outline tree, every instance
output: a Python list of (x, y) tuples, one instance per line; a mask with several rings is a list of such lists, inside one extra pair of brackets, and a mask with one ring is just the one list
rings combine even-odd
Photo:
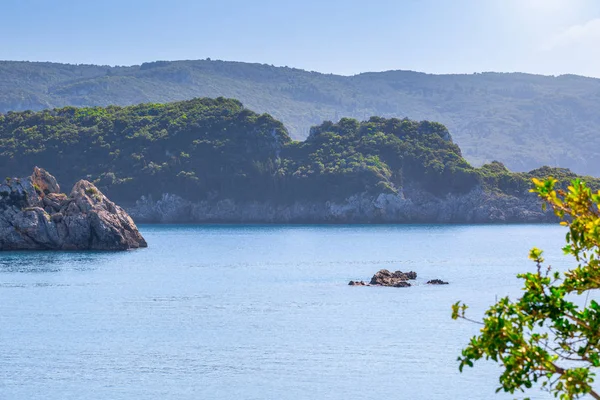
[(600, 361), (600, 304), (589, 297), (591, 291), (600, 288), (600, 191), (594, 193), (583, 181), (575, 179), (566, 190), (557, 189), (557, 180), (550, 178), (544, 181), (534, 180), (534, 191), (553, 208), (554, 212), (568, 228), (564, 252), (574, 257), (578, 266), (561, 274), (543, 267), (544, 260), (541, 249), (533, 248), (529, 255), (537, 267), (535, 272), (518, 275), (524, 282), (523, 295), (514, 302), (506, 296), (488, 309), (482, 322), (472, 320), (464, 316), (467, 306), (460, 301), (452, 306), (452, 319), (460, 318), (479, 323), (483, 325), (478, 336), (473, 337), (458, 359), (460, 371), (466, 366), (473, 367), (475, 360), (490, 359), (501, 365), (500, 386), (497, 390), (511, 393), (522, 392), (536, 385), (563, 399), (575, 399), (587, 395), (600, 400), (600, 393), (592, 387)]

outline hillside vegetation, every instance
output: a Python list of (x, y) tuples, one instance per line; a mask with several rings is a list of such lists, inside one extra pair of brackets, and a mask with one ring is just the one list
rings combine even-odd
[[(545, 168), (528, 173), (512, 173), (498, 161), (476, 169), (466, 161), (444, 125), (434, 122), (375, 117), (363, 122), (347, 118), (313, 127), (305, 142), (292, 141), (282, 123), (267, 114), (260, 115), (243, 107), (239, 101), (225, 98), (210, 99), (205, 98), (173, 103), (83, 108), (67, 107), (37, 112), (28, 111), (0, 114), (0, 174), (7, 176), (27, 175), (36, 164), (51, 171), (59, 180), (69, 185), (82, 177), (90, 180), (117, 201), (133, 201), (144, 195), (160, 196), (164, 193), (172, 193), (191, 200), (220, 199), (258, 200), (267, 199), (283, 202), (301, 199), (324, 200), (342, 199), (356, 193), (391, 193), (405, 187), (418, 187), (438, 196), (454, 193), (465, 193), (478, 187), (507, 194), (525, 194), (530, 186), (530, 178), (553, 175), (564, 180), (575, 175), (565, 170)], [(599, 181), (589, 178), (591, 184), (596, 185)]]
[(244, 63), (201, 60), (197, 61), (155, 62), (129, 67), (117, 67), (0, 61), (0, 112), (71, 106), (129, 105), (147, 102), (162, 103), (201, 97), (236, 97), (252, 110), (269, 113), (285, 124), (294, 140), (308, 137), (310, 127), (326, 120), (337, 120), (345, 116), (367, 121), (371, 115), (437, 121), (448, 127), (468, 160), (475, 165), (499, 159), (512, 170), (524, 171), (543, 165), (567, 167), (581, 173), (600, 175), (600, 163), (596, 163), (600, 141), (598, 130), (600, 123), (600, 80), (573, 76), (548, 77), (522, 74), (431, 75), (406, 71), (367, 73), (349, 77), (323, 74), (284, 67)]

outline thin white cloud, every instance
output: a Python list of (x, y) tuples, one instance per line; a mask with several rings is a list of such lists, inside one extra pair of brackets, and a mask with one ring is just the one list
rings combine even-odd
[(589, 51), (595, 52), (600, 39), (600, 18), (596, 18), (582, 24), (572, 26), (552, 38), (546, 43), (542, 47), (543, 50), (550, 51), (555, 49), (573, 46), (581, 47), (582, 46), (589, 47)]
[(597, 51), (600, 40), (600, 16), (586, 22), (573, 25), (553, 35), (551, 34), (538, 45), (537, 51), (532, 52), (529, 62), (533, 69), (544, 71), (553, 74), (563, 74), (567, 73), (587, 76), (600, 77), (600, 52)]
[(583, 1), (563, 0), (520, 0), (519, 3), (527, 9), (538, 11), (554, 12), (561, 11), (568, 9), (575, 8), (582, 5), (576, 3), (583, 3)]
[(578, 19), (584, 16), (590, 10), (590, 6), (597, 0), (511, 0), (512, 7), (514, 12), (522, 16), (520, 17), (537, 19), (552, 23), (559, 21), (565, 21), (573, 19)]

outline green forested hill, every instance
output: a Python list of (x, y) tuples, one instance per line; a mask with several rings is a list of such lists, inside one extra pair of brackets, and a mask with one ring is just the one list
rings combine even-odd
[(286, 125), (292, 138), (303, 139), (308, 135), (310, 127), (326, 120), (337, 120), (344, 116), (366, 120), (372, 115), (438, 121), (448, 127), (468, 160), (476, 165), (498, 159), (514, 170), (527, 170), (542, 165), (568, 167), (580, 173), (600, 175), (600, 165), (597, 161), (600, 147), (600, 80), (573, 76), (548, 77), (522, 74), (431, 75), (405, 71), (367, 73), (350, 77), (322, 74), (295, 69), (244, 63), (201, 60), (197, 61), (155, 62), (129, 67), (117, 67), (0, 61), (0, 112), (68, 106), (125, 105), (147, 102), (168, 102), (199, 97), (236, 97), (252, 110), (269, 113)]
[[(260, 115), (243, 107), (240, 101), (222, 98), (212, 99), (205, 98), (165, 104), (153, 103), (122, 107), (118, 106), (82, 108), (69, 107), (40, 111), (11, 112), (0, 115), (0, 176), (27, 176), (36, 164), (50, 171), (67, 187), (80, 178), (90, 179), (116, 201), (133, 201), (148, 193), (156, 197), (169, 192), (190, 200), (220, 199), (290, 201), (302, 199), (317, 200), (337, 200), (359, 193), (391, 193), (408, 186), (418, 187), (436, 196), (465, 193), (477, 187), (509, 194), (524, 194), (530, 186), (530, 177), (553, 175), (562, 178), (571, 176), (568, 171), (542, 169), (529, 174), (509, 172), (502, 164), (495, 162), (476, 169), (466, 161), (444, 125), (429, 121), (418, 122), (406, 119), (373, 117), (363, 122), (347, 118), (313, 127), (308, 138), (301, 142), (291, 140), (283, 124), (267, 114)], [(597, 185), (599, 181), (589, 178), (592, 184)]]

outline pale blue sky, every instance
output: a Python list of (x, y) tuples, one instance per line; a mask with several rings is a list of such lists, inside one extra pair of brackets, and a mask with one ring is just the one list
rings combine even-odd
[(395, 69), (414, 70), (435, 73), (466, 73), (488, 71), (517, 71), (547, 74), (572, 73), (600, 77), (600, 0), (372, 0), (368, 1), (308, 0), (296, 1), (274, 0), (168, 0), (2, 0), (0, 14), (0, 59), (126, 65), (156, 60), (201, 59), (207, 58), (285, 65), (311, 70), (344, 74)]

